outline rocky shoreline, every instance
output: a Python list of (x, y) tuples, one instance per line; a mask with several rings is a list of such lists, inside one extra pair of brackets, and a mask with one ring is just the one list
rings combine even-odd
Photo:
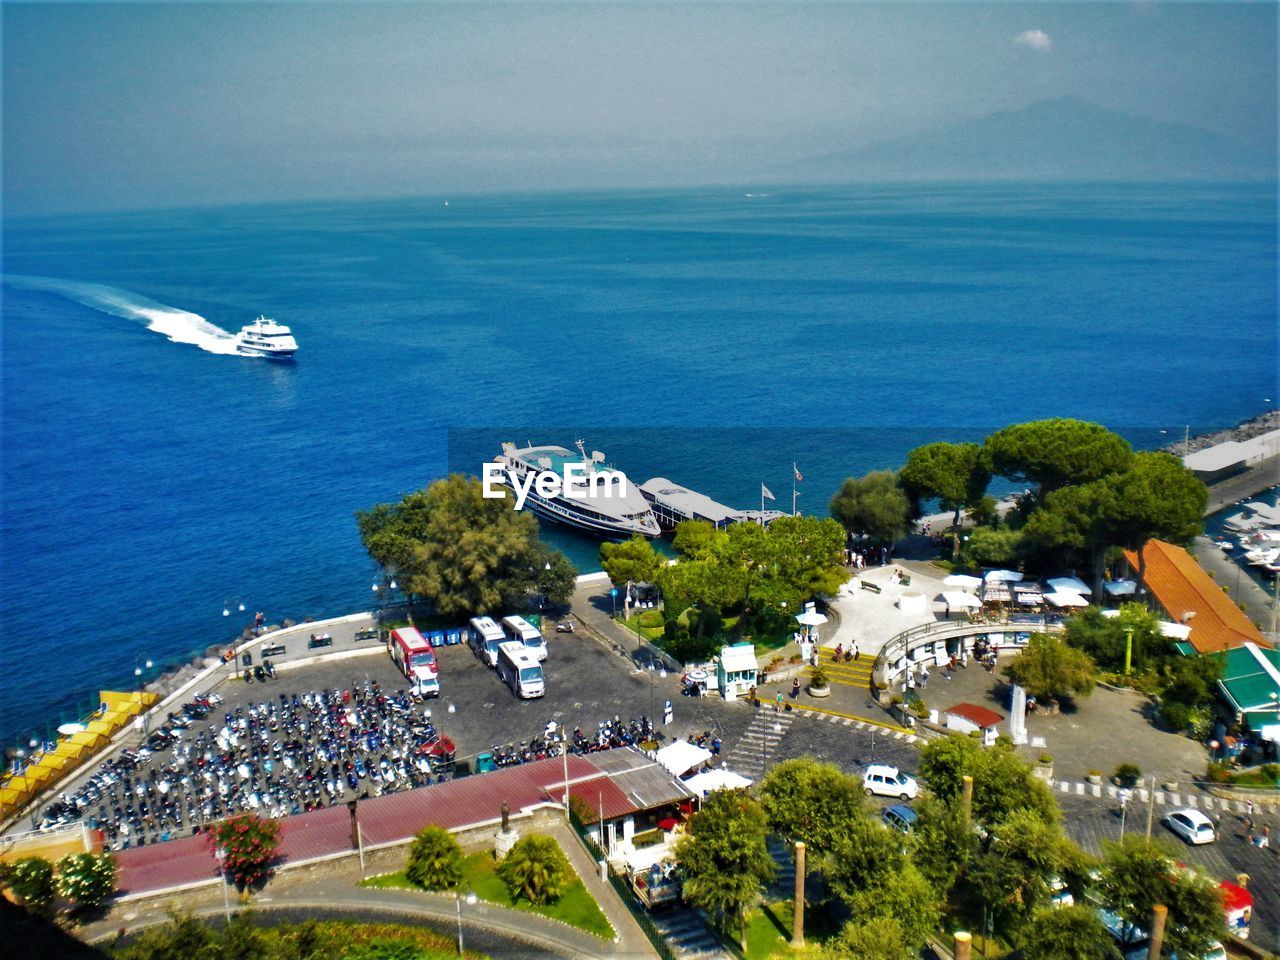
[(1274, 409), (1245, 421), (1233, 427), (1211, 433), (1191, 436), (1188, 444), (1180, 441), (1167, 445), (1161, 449), (1181, 456), (1229, 441), (1245, 441), (1280, 428), (1280, 409)]

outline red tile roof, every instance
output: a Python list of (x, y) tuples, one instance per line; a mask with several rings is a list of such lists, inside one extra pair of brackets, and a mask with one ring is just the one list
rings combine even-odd
[[(1191, 627), (1189, 641), (1199, 653), (1218, 652), (1241, 646), (1248, 641), (1270, 648), (1258, 629), (1189, 553), (1180, 547), (1158, 540), (1150, 540), (1145, 544), (1144, 555), (1146, 563), (1144, 583), (1161, 607), (1174, 619)], [(1135, 551), (1125, 551), (1125, 558), (1135, 572), (1139, 569), (1139, 559)], [(1191, 620), (1184, 620), (1185, 614), (1192, 611), (1196, 614)]]
[(997, 725), (1005, 717), (981, 705), (962, 703), (946, 709), (944, 713), (957, 716), (968, 720), (981, 728), (985, 728)]

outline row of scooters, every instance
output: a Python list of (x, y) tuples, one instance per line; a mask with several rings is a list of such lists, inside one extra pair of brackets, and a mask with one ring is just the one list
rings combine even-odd
[(491, 751), (479, 754), (476, 761), (476, 772), (481, 773), (496, 769), (559, 756), (563, 753), (584, 754), (662, 740), (664, 736), (646, 715), (626, 721), (617, 716), (600, 722), (594, 732), (589, 734), (577, 727), (567, 736), (562, 726), (553, 721), (547, 724), (542, 735), (523, 742), (493, 747)]
[[(374, 680), (351, 688), (315, 691), (240, 706), (198, 731), (186, 710), (173, 716), (148, 740), (148, 746), (164, 738), (163, 748), (126, 751), (104, 763), (77, 791), (66, 793), (44, 810), (43, 827), (50, 828), (78, 821), (102, 831), (108, 849), (121, 849), (198, 832), (211, 822), (245, 811), (278, 818), (360, 798), (437, 783), (449, 776), (455, 759), (455, 745), (420, 714), (414, 699), (403, 691), (385, 694)], [(216, 694), (194, 701), (207, 718), (219, 699)]]

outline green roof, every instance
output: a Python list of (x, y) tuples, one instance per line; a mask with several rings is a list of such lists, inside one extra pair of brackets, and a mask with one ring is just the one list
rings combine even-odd
[(1248, 643), (1241, 647), (1230, 650), (1221, 655), (1225, 663), (1223, 678), (1219, 682), (1220, 688), (1239, 712), (1274, 711), (1280, 701), (1280, 651)]

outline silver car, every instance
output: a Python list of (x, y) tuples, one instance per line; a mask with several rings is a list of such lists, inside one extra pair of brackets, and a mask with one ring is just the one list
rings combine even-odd
[(1171, 812), (1162, 819), (1169, 830), (1191, 845), (1197, 845), (1210, 843), (1217, 839), (1213, 822), (1201, 811), (1190, 808), (1186, 808)]

